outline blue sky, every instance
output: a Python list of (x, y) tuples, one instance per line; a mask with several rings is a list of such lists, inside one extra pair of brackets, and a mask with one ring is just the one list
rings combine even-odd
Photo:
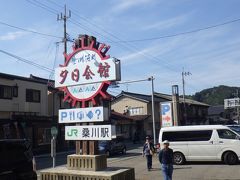
[[(57, 21), (54, 13), (63, 11), (62, 5), (67, 4), (68, 8), (72, 10), (72, 16), (68, 24), (68, 33), (73, 39), (79, 34), (88, 34), (96, 36), (100, 42), (104, 42), (111, 45), (110, 55), (116, 57), (122, 61), (122, 80), (124, 81), (149, 78), (152, 74), (155, 78), (155, 91), (166, 93), (171, 93), (171, 85), (178, 84), (181, 91), (181, 73), (183, 66), (186, 71), (190, 71), (192, 75), (186, 78), (186, 94), (192, 94), (205, 88), (221, 85), (239, 86), (240, 78), (240, 21), (223, 26), (185, 35), (149, 41), (145, 41), (128, 43), (122, 43), (117, 41), (123, 40), (124, 41), (162, 36), (178, 33), (208, 26), (240, 18), (240, 0), (203, 0), (199, 1), (191, 0), (117, 0), (110, 0), (106, 1), (96, 0), (83, 1), (77, 0), (10, 0), (1, 2), (0, 11), (0, 21), (28, 29), (58, 36), (62, 36), (63, 32), (63, 26), (62, 22)], [(42, 36), (16, 29), (0, 25), (0, 49), (14, 53), (14, 54), (50, 68), (56, 67), (63, 62), (63, 45), (60, 44), (56, 62), (54, 63), (56, 48), (55, 43), (61, 40), (56, 38)], [(4, 54), (0, 53), (0, 72), (25, 76), (33, 75), (49, 78), (50, 73), (18, 61)], [(108, 90), (113, 93), (118, 93), (122, 90), (150, 94), (150, 82), (142, 82), (137, 84), (121, 85), (120, 88)], [(52, 13), (45, 10), (32, 4), (39, 2), (52, 9)]]

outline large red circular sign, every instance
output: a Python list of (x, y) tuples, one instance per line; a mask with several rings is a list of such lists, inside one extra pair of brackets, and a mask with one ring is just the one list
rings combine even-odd
[[(92, 78), (93, 74), (90, 68), (93, 67), (98, 66), (98, 65), (103, 63), (106, 59), (110, 58), (110, 56), (105, 54), (106, 53), (110, 47), (105, 45), (106, 44), (99, 44), (98, 47), (93, 39), (91, 43), (89, 46), (84, 46), (84, 43), (82, 43), (80, 48), (74, 49), (76, 48), (73, 48), (73, 52), (70, 54), (65, 54), (66, 60), (64, 64), (59, 66), (62, 66), (60, 67), (75, 66), (81, 66), (86, 66), (86, 62), (88, 64), (86, 69), (85, 70), (84, 74), (80, 75), (85, 77), (84, 78), (88, 79)], [(71, 102), (72, 106), (77, 106), (78, 103), (80, 103), (80, 107), (85, 107), (86, 103), (92, 102), (93, 106), (94, 105), (98, 104), (99, 98), (103, 98), (106, 99), (110, 97), (106, 91), (110, 83), (109, 81), (103, 81), (105, 82), (100, 82), (91, 84), (87, 84), (72, 86), (66, 86), (61, 88), (61, 90), (65, 92), (64, 102), (65, 101)], [(78, 71), (72, 73), (73, 78), (79, 78), (79, 76)], [(84, 42), (84, 36), (81, 40), (81, 42)]]

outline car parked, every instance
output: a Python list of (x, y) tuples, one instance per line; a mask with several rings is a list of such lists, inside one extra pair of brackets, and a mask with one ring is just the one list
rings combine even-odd
[(2, 139), (4, 140), (0, 140), (0, 177), (1, 180), (37, 180), (36, 167), (35, 160), (34, 160), (32, 151), (30, 143), (26, 140), (14, 139)]
[(98, 144), (100, 154), (106, 154), (108, 157), (114, 154), (120, 153), (125, 154), (126, 154), (126, 146), (124, 142), (123, 138), (116, 138), (109, 141), (99, 141), (99, 146)]
[(162, 148), (164, 139), (170, 141), (170, 148), (172, 148), (174, 153), (174, 162), (179, 165), (184, 163), (186, 161), (224, 161), (225, 163), (230, 165), (238, 163), (240, 159), (240, 136), (236, 132), (225, 126), (221, 125), (201, 125), (197, 126), (177, 126), (171, 127), (161, 128), (159, 138), (160, 148)]

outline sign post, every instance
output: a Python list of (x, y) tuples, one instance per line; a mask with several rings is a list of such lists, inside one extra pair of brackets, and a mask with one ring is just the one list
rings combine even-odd
[(51, 133), (52, 137), (51, 142), (51, 155), (53, 162), (53, 168), (55, 168), (56, 156), (56, 139), (58, 132), (57, 128), (54, 126), (51, 128)]
[[(80, 107), (82, 108), (62, 110), (59, 111), (59, 123), (76, 123), (76, 127), (90, 123), (93, 127), (93, 122), (100, 122), (104, 120), (109, 120), (103, 114), (107, 114), (102, 107), (97, 107), (95, 106), (100, 105), (103, 99), (109, 99), (110, 97), (107, 92), (108, 87), (112, 81), (117, 81), (121, 80), (120, 65), (120, 60), (113, 58), (106, 54), (110, 47), (104, 44), (100, 44), (93, 39), (87, 39), (83, 37), (76, 40), (72, 54), (65, 54), (66, 60), (61, 66), (55, 69), (55, 87), (61, 89), (65, 94), (64, 101), (70, 102), (72, 107)], [(82, 150), (83, 154), (97, 154), (97, 140), (91, 139), (87, 141), (83, 139), (81, 141), (76, 139), (76, 154), (80, 154), (80, 147)]]
[[(102, 122), (109, 119), (108, 118), (109, 113), (104, 110), (105, 109), (99, 105), (102, 105), (104, 100), (110, 100), (111, 96), (107, 93), (107, 89), (111, 82), (120, 80), (120, 61), (106, 54), (110, 47), (102, 43), (96, 42), (96, 38), (83, 35), (76, 40), (71, 54), (65, 54), (66, 61), (55, 70), (55, 86), (64, 92), (64, 99), (63, 100), (69, 103), (73, 109), (65, 109), (59, 110), (59, 123), (73, 123), (77, 125), (73, 126), (65, 125), (65, 140), (69, 140), (76, 141), (76, 154), (70, 155), (67, 158), (67, 171), (62, 169), (58, 171), (56, 169), (50, 172), (48, 171), (41, 177), (48, 177), (51, 179), (52, 174), (56, 175), (61, 178), (69, 179), (73, 177), (80, 179), (98, 179), (103, 177), (107, 179), (112, 179), (112, 177), (119, 179), (126, 179), (131, 180), (135, 179), (134, 168), (109, 171), (104, 171), (107, 167), (107, 160), (105, 155), (98, 155), (98, 140), (111, 140), (114, 133), (114, 128), (110, 125), (103, 125)], [(56, 146), (55, 141), (55, 136), (53, 136), (52, 143), (52, 147), (53, 167), (55, 167)], [(102, 124), (100, 125), (94, 125), (95, 121)], [(80, 173), (75, 173), (79, 171), (84, 170)], [(68, 170), (78, 170), (69, 172)]]
[(51, 155), (53, 162), (53, 168), (55, 168), (56, 156), (56, 140), (54, 136), (53, 136), (51, 140)]

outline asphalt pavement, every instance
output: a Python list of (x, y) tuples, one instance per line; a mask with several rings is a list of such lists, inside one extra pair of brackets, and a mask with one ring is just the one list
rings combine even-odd
[[(174, 166), (173, 180), (240, 180), (240, 164), (236, 165), (229, 166), (224, 164), (220, 162), (209, 162), (193, 163), (194, 162), (179, 166)], [(126, 155), (116, 155), (108, 158), (108, 166), (113, 167), (135, 167), (135, 175), (137, 180), (162, 180), (162, 174), (159, 162), (157, 156), (153, 156), (153, 169), (149, 172), (146, 167), (146, 161), (145, 157), (142, 157), (142, 145), (132, 145), (128, 150)], [(37, 165), (37, 169), (43, 169), (51, 166), (52, 162), (50, 156), (36, 157)], [(57, 165), (66, 165), (67, 154), (71, 154), (73, 152), (66, 152), (57, 155)]]

